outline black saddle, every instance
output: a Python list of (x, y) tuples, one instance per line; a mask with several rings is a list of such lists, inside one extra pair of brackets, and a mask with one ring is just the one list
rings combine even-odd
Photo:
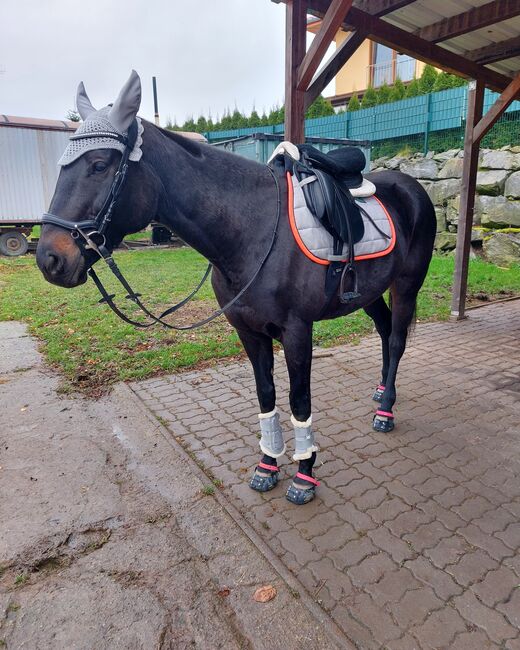
[(324, 226), (338, 242), (338, 246), (335, 245), (335, 256), (340, 254), (344, 244), (351, 246), (361, 240), (364, 234), (364, 224), (360, 211), (349, 190), (360, 186), (363, 181), (362, 171), (366, 163), (365, 157), (361, 150), (353, 147), (344, 147), (324, 154), (310, 145), (299, 145), (300, 161), (293, 166), (300, 182), (309, 179), (302, 187), (307, 204), (311, 210)]

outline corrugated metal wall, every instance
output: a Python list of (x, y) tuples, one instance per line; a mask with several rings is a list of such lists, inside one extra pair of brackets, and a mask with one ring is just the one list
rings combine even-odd
[(58, 174), (57, 163), (67, 144), (70, 132), (18, 128), (14, 127), (0, 127), (0, 221), (13, 220), (39, 220), (42, 214), (48, 207), (53, 194)]

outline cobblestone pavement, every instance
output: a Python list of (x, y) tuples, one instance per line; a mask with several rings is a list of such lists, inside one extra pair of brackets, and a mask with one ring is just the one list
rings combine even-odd
[[(224, 482), (224, 492), (252, 526), (359, 648), (480, 650), (486, 648), (520, 649), (520, 300), (476, 309), (464, 323), (419, 323), (403, 360), (398, 381), (395, 431), (388, 436), (371, 431), (372, 392), (379, 379), (380, 357), (378, 337), (369, 336), (360, 345), (334, 348), (332, 356), (316, 358), (313, 363), (313, 413), (321, 450), (316, 475), (322, 481), (316, 501), (299, 508), (285, 501), (284, 492), (296, 466), (287, 460), (282, 467), (280, 486), (265, 496), (252, 491), (246, 483), (259, 456), (257, 408), (252, 371), (247, 363), (235, 363), (134, 384), (133, 388), (205, 469)], [(277, 356), (275, 373), (283, 425), (290, 435), (287, 376), (281, 356)]]

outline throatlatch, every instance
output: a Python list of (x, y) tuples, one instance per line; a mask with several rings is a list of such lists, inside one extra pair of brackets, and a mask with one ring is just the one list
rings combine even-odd
[(294, 416), (291, 416), (291, 421), (294, 427), (295, 445), (295, 452), (293, 456), (294, 462), (311, 458), (312, 454), (319, 451), (319, 447), (315, 444), (314, 433), (312, 430), (312, 414), (305, 422), (301, 422), (295, 419)]
[(279, 458), (285, 453), (286, 447), (280, 423), (280, 416), (276, 407), (270, 413), (262, 413), (258, 415), (260, 423), (261, 432), (260, 447), (262, 452), (273, 458)]

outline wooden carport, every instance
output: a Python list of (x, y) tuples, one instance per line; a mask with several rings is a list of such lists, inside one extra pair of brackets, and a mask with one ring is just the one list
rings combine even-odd
[[(366, 38), (470, 80), (468, 88), (468, 106), (464, 150), (464, 162), (460, 201), (460, 210), (452, 301), (452, 316), (458, 319), (464, 318), (479, 149), (480, 142), (509, 106), (520, 94), (520, 0), (272, 0), (286, 3), (286, 50), (285, 135), (288, 140), (302, 143), (304, 139), (304, 112)], [(306, 52), (307, 13), (322, 17), (321, 28)], [(320, 66), (328, 48), (340, 27), (349, 32), (349, 36), (324, 65)], [(489, 111), (483, 116), (484, 92), (487, 87), (501, 94)]]

